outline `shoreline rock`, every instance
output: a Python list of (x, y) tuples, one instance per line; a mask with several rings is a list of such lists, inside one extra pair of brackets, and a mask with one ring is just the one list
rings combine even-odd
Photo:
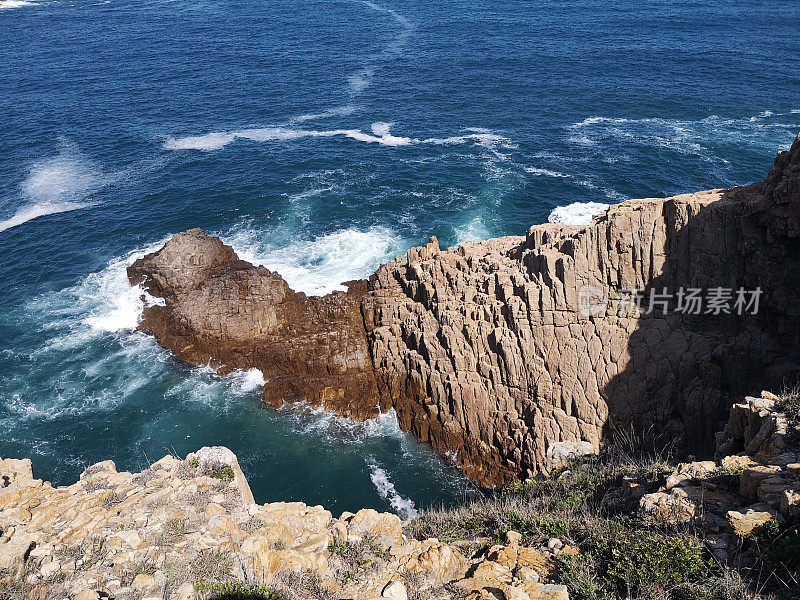
[[(268, 380), (263, 392), (266, 404), (305, 401), (362, 420), (393, 407), (402, 427), (454, 459), (470, 478), (487, 488), (545, 473), (554, 444), (589, 446), (596, 453), (614, 432), (629, 432), (652, 443), (671, 443), (680, 451), (710, 458), (714, 451), (714, 438), (732, 401), (800, 371), (800, 202), (800, 136), (788, 152), (781, 152), (765, 182), (728, 190), (713, 190), (663, 199), (632, 200), (613, 206), (585, 228), (550, 224), (532, 226), (525, 237), (509, 236), (442, 250), (435, 239), (380, 267), (368, 281), (351, 282), (348, 290), (314, 298), (293, 292), (279, 275), (239, 260), (231, 248), (195, 229), (175, 236), (162, 250), (137, 261), (128, 269), (131, 280), (166, 303), (146, 309), (141, 327), (184, 360), (228, 370), (260, 368)], [(676, 294), (689, 288), (760, 291), (758, 314), (703, 314), (620, 312), (613, 302), (627, 289)], [(587, 305), (586, 290), (607, 303)]]

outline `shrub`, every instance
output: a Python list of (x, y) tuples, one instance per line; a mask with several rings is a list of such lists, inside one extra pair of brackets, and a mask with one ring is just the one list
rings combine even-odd
[(233, 469), (228, 465), (215, 465), (210, 467), (209, 470), (208, 475), (213, 478), (221, 480), (225, 482), (229, 482), (233, 480), (235, 476)]
[(261, 585), (248, 585), (231, 582), (219, 583), (221, 582), (209, 583), (199, 581), (193, 585), (198, 597), (210, 600), (281, 600), (281, 597), (271, 592), (267, 586)]
[(605, 576), (607, 580), (619, 590), (630, 592), (654, 584), (667, 588), (696, 579), (705, 572), (705, 565), (699, 548), (678, 537), (664, 537), (654, 534), (638, 540), (634, 535), (615, 538), (605, 551), (605, 558), (607, 565)]

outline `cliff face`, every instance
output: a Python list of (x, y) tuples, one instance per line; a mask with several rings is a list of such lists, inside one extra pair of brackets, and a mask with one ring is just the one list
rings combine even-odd
[[(656, 199), (632, 200), (612, 207), (587, 227), (544, 225), (532, 227), (525, 237), (504, 237), (442, 251), (435, 240), (382, 267), (366, 282), (351, 284), (350, 291), (312, 299), (291, 291), (280, 276), (237, 260), (231, 249), (195, 230), (175, 237), (163, 250), (132, 265), (130, 279), (166, 300), (166, 306), (147, 309), (142, 327), (183, 358), (196, 363), (225, 363), (225, 369), (259, 367), (269, 379), (264, 394), (270, 404), (304, 399), (362, 419), (376, 406), (397, 409), (401, 426), (453, 456), (471, 478), (488, 486), (539, 473), (560, 442), (581, 442), (596, 449), (612, 431), (632, 429), (647, 439), (662, 438), (687, 451), (708, 455), (731, 400), (798, 371), (800, 355), (800, 137), (789, 152), (780, 153), (767, 180), (753, 186)], [(680, 290), (698, 289), (705, 301), (699, 314), (675, 311)], [(709, 310), (708, 295), (717, 289), (732, 290), (727, 312)], [(670, 295), (668, 311), (648, 311), (651, 291)], [(735, 304), (740, 287), (747, 303), (760, 290), (758, 311)], [(641, 310), (625, 300), (624, 290), (641, 290)]]

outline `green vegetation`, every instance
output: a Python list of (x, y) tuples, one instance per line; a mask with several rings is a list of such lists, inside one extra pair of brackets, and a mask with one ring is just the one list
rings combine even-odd
[[(706, 547), (702, 532), (688, 525), (656, 526), (638, 517), (636, 496), (616, 502), (609, 501), (617, 490), (632, 486), (649, 492), (658, 490), (672, 470), (666, 461), (657, 456), (650, 460), (631, 460), (626, 456), (608, 455), (579, 460), (548, 478), (511, 485), (459, 507), (425, 512), (409, 525), (408, 532), (419, 539), (434, 537), (459, 545), (468, 555), (479, 556), (494, 544), (503, 542), (508, 531), (513, 530), (523, 535), (522, 545), (544, 547), (550, 538), (557, 537), (574, 551), (558, 554), (550, 580), (568, 586), (571, 600), (754, 600), (758, 598), (792, 598), (797, 586), (800, 541), (797, 532), (771, 526), (761, 534), (758, 563), (738, 572), (716, 560)], [(767, 580), (759, 574), (782, 564), (781, 576)], [(723, 473), (723, 478), (733, 478), (737, 473)]]
[(260, 585), (247, 585), (233, 582), (219, 583), (207, 583), (201, 581), (194, 583), (194, 588), (198, 598), (205, 600), (281, 600), (285, 597), (276, 594), (269, 590), (268, 586)]
[(235, 476), (233, 469), (228, 465), (218, 465), (211, 469), (209, 476), (216, 479), (219, 479), (225, 482), (229, 482), (233, 480)]
[(386, 554), (378, 543), (371, 536), (366, 536), (359, 542), (334, 540), (327, 548), (335, 560), (335, 567), (338, 582), (341, 586), (345, 586), (376, 566), (378, 562), (386, 558)]

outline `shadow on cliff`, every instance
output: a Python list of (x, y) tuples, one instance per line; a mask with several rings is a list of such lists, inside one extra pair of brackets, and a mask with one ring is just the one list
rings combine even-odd
[[(732, 403), (747, 395), (757, 395), (763, 389), (779, 392), (783, 386), (797, 383), (800, 372), (800, 135), (789, 152), (780, 153), (766, 181), (746, 187), (726, 190), (718, 201), (706, 204), (683, 221), (673, 201), (663, 204), (667, 221), (666, 260), (660, 273), (654, 274), (643, 292), (642, 308), (649, 308), (650, 293), (678, 293), (679, 289), (700, 288), (703, 298), (702, 314), (685, 315), (674, 312), (677, 298), (673, 298), (665, 315), (659, 306), (651, 315), (643, 315), (628, 342), (630, 363), (601, 390), (610, 410), (603, 437), (610, 441), (616, 433), (633, 431), (638, 442), (652, 450), (670, 446), (678, 453), (707, 457), (714, 454), (715, 432), (721, 430)], [(734, 289), (730, 314), (708, 314), (707, 292), (713, 288)], [(735, 314), (736, 289), (761, 290), (757, 314)]]

